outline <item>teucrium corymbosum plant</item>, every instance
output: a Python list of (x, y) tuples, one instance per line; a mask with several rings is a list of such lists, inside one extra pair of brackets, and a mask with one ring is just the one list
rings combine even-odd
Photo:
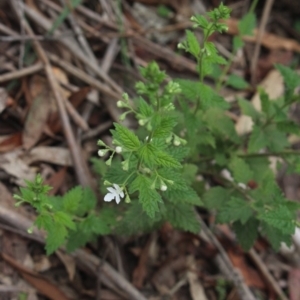
[[(280, 65), (276, 67), (283, 77), (286, 88), (284, 96), (271, 101), (265, 91), (260, 91), (262, 110), (258, 112), (250, 102), (244, 99), (238, 99), (235, 105), (239, 107), (242, 114), (250, 116), (254, 124), (251, 132), (240, 137), (236, 132), (234, 123), (228, 115), (229, 104), (217, 93), (217, 89), (208, 85), (204, 81), (206, 77), (213, 74), (216, 66), (228, 64), (208, 38), (214, 33), (226, 31), (227, 27), (221, 20), (229, 18), (229, 9), (222, 4), (206, 16), (195, 16), (191, 18), (195, 29), (203, 30), (203, 40), (199, 43), (194, 31), (186, 30), (186, 40), (178, 45), (196, 59), (199, 77), (197, 81), (178, 79), (169, 81), (154, 61), (140, 71), (145, 80), (136, 84), (136, 97), (130, 98), (126, 93), (116, 105), (124, 110), (120, 117), (121, 122), (130, 113), (137, 119), (138, 129), (133, 131), (120, 123), (115, 123), (112, 133), (112, 146), (98, 140), (100, 159), (93, 158), (94, 169), (102, 176), (101, 192), (106, 193), (100, 212), (95, 209), (96, 200), (91, 190), (77, 187), (62, 197), (46, 197), (47, 189), (41, 189), (41, 177), (34, 184), (28, 183), (27, 189), (21, 189), (19, 200), (28, 202), (36, 208), (39, 215), (35, 225), (48, 231), (47, 249), (49, 254), (66, 240), (68, 249), (72, 251), (97, 235), (113, 233), (128, 235), (152, 230), (167, 221), (177, 228), (196, 233), (200, 230), (194, 206), (201, 206), (215, 213), (217, 222), (231, 224), (241, 245), (248, 250), (259, 235), (266, 235), (273, 247), (277, 250), (283, 240), (289, 244), (296, 225), (296, 213), (299, 205), (286, 199), (277, 184), (274, 172), (269, 168), (269, 156), (280, 157), (292, 172), (300, 172), (300, 152), (291, 149), (287, 139), (289, 134), (300, 134), (299, 126), (288, 117), (288, 108), (300, 98), (293, 92), (300, 82), (299, 77), (292, 69)], [(57, 238), (54, 232), (59, 230), (61, 234)], [(216, 83), (220, 89), (221, 80)], [(56, 227), (51, 227), (53, 220)]]

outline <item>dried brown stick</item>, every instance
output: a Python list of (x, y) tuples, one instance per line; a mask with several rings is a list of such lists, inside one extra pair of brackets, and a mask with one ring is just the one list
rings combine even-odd
[(80, 69), (72, 65), (71, 64), (61, 60), (58, 56), (54, 55), (55, 54), (48, 53), (48, 55), (51, 61), (59, 66), (63, 69), (68, 73), (80, 79), (84, 82), (99, 90), (101, 92), (111, 97), (116, 100), (118, 100), (119, 99), (121, 94), (115, 92), (110, 89), (105, 85), (98, 80), (89, 75)]
[[(71, 40), (67, 38), (65, 39), (61, 39), (60, 42), (75, 56), (80, 60), (94, 72), (117, 92), (121, 93), (122, 92), (122, 88), (110, 78), (107, 74), (103, 72), (103, 70), (89, 60), (83, 52), (79, 50), (72, 40)], [(51, 27), (52, 26), (51, 22), (38, 12), (24, 4), (23, 4), (26, 15), (46, 30), (48, 31)], [(58, 34), (59, 32), (57, 29), (54, 34)], [(60, 10), (61, 12), (61, 7)]]
[(267, 267), (256, 251), (252, 248), (251, 250), (250, 248), (249, 254), (252, 259), (263, 275), (265, 277), (276, 293), (281, 300), (288, 300), (288, 298), (283, 292), (279, 285), (269, 271)]
[[(49, 82), (50, 87), (53, 93), (58, 109), (64, 132), (71, 154), (74, 165), (77, 178), (79, 183), (83, 186), (90, 186), (91, 183), (89, 170), (81, 152), (81, 150), (74, 137), (69, 119), (67, 113), (65, 103), (66, 99), (64, 99), (60, 91), (60, 87), (57, 81), (47, 56), (39, 41), (35, 40), (34, 39), (33, 44), (35, 49), (42, 62), (44, 63), (45, 72)], [(20, 12), (18, 9), (18, 5), (17, 0), (12, 0), (11, 3), (18, 17), (20, 18)], [(34, 34), (31, 28), (28, 23), (24, 23), (24, 27), (28, 35), (33, 36)]]
[[(80, 266), (87, 269), (95, 276), (97, 275), (97, 266), (101, 266), (102, 273), (101, 274), (101, 280), (108, 286), (114, 288), (115, 292), (116, 292), (122, 295), (127, 294), (129, 299), (136, 300), (146, 300), (146, 298), (115, 270), (111, 265), (95, 256), (82, 250), (76, 250), (73, 255), (78, 262)], [(0, 220), (8, 224), (13, 227), (26, 232), (28, 228), (32, 226), (32, 221), (21, 215), (7, 208), (0, 206)], [(37, 239), (43, 243), (45, 243), (45, 235), (40, 231), (34, 228), (32, 235)]]
[(251, 65), (251, 83), (254, 85), (256, 82), (256, 73), (257, 75), (256, 69), (258, 61), (259, 54), (260, 52), (262, 39), (264, 34), (266, 25), (274, 2), (274, 0), (267, 0), (265, 4), (262, 18), (261, 23), (258, 30), (256, 43), (252, 60)]
[[(7, 74), (0, 75), (0, 83), (21, 77), (23, 77), (37, 72), (45, 68), (41, 62), (40, 62), (32, 66), (16, 71), (11, 72)], [(73, 120), (81, 129), (85, 131), (89, 130), (89, 127), (87, 123), (78, 113), (73, 106), (69, 101), (65, 101), (67, 110), (69, 114)], [(15, 31), (11, 30), (5, 30), (7, 26), (3, 25), (1, 28), (3, 29), (8, 32), (14, 37), (19, 37), (19, 36)]]
[(42, 70), (43, 70), (43, 64), (40, 62), (29, 67), (25, 67), (25, 68), (7, 73), (0, 75), (0, 83), (1, 83), (15, 79), (16, 79), (29, 75), (36, 73)]
[[(75, 18), (73, 15), (74, 11), (70, 11), (72, 12), (68, 15), (68, 21), (69, 19), (72, 28), (78, 40), (78, 42), (81, 46), (83, 50), (89, 58), (95, 64), (97, 64), (97, 62), (96, 58), (89, 45), (80, 27), (79, 27)], [(67, 4), (66, 1), (67, 0), (60, 0), (61, 3), (65, 5)]]
[(254, 296), (248, 287), (245, 283), (242, 276), (241, 275), (234, 267), (231, 262), (227, 254), (222, 246), (205, 223), (199, 216), (199, 220), (201, 224), (201, 228), (205, 234), (218, 250), (220, 255), (220, 259), (219, 260), (221, 263), (220, 267), (224, 266), (226, 274), (233, 282), (236, 287), (240, 297), (243, 300), (255, 300)]
[[(109, 89), (98, 80), (85, 73), (85, 72), (72, 65), (61, 60), (56, 56), (52, 54), (48, 54), (51, 61), (56, 64), (62, 68), (67, 72), (80, 79), (93, 87), (106, 94), (115, 100), (119, 100), (121, 97), (121, 95)], [(114, 108), (115, 106), (111, 100), (112, 99), (105, 98), (104, 96), (103, 100), (113, 120), (118, 121), (119, 115)]]
[[(182, 69), (186, 69), (196, 74), (196, 63), (189, 59), (181, 56), (177, 54), (173, 51), (167, 47), (163, 47), (154, 43), (130, 30), (128, 30), (126, 34), (132, 38), (134, 44), (141, 46), (147, 51), (167, 61), (171, 64), (177, 67)], [(95, 21), (100, 22), (106, 26), (107, 26), (118, 31), (118, 27), (94, 12), (82, 6), (77, 6), (77, 10), (87, 17)], [(96, 35), (101, 38), (97, 32), (94, 31), (90, 33)]]

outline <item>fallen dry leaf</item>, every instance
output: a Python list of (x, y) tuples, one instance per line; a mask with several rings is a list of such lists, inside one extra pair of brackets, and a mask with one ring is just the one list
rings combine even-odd
[(0, 113), (2, 113), (2, 111), (6, 108), (8, 99), (8, 95), (5, 89), (4, 88), (0, 88)]
[[(283, 95), (284, 91), (284, 85), (282, 77), (278, 70), (271, 70), (265, 78), (259, 85), (269, 96), (270, 99), (273, 100), (278, 98)], [(236, 130), (239, 135), (243, 135), (252, 131), (253, 122), (251, 118), (245, 115), (241, 115), (235, 125)], [(256, 92), (252, 98), (250, 102), (252, 103), (254, 107), (257, 111), (261, 111), (261, 104), (259, 92)]]
[(41, 161), (50, 163), (63, 166), (73, 166), (70, 152), (68, 149), (60, 147), (56, 147), (40, 146), (41, 147), (36, 147), (31, 150), (24, 158), (24, 161), (29, 165), (36, 162), (40, 162)]
[[(262, 37), (261, 44), (265, 47), (269, 49), (283, 49), (291, 51), (300, 52), (300, 43), (292, 39), (281, 37), (274, 34), (269, 33), (265, 32)], [(229, 19), (225, 21), (224, 21), (228, 27), (228, 31), (227, 32), (232, 35), (237, 35), (239, 32), (238, 28), (238, 24), (239, 20), (232, 18)], [(243, 36), (243, 40), (247, 41), (248, 42), (256, 42), (258, 35), (258, 29), (254, 29), (253, 36)]]
[(1, 257), (8, 263), (18, 271), (24, 279), (37, 289), (40, 293), (46, 296), (51, 299), (56, 300), (69, 300), (69, 299), (58, 287), (51, 283), (46, 279), (37, 273), (25, 267), (16, 261), (11, 257), (3, 253), (0, 253)]
[(35, 177), (36, 171), (31, 168), (28, 165), (24, 160), (22, 156), (24, 155), (24, 151), (19, 149), (17, 149), (14, 151), (7, 152), (3, 154), (0, 154), (0, 168), (4, 170), (5, 170), (5, 172), (16, 178), (15, 182), (19, 185), (24, 186), (24, 180), (28, 180), (30, 181), (34, 179)]
[(205, 294), (204, 289), (202, 285), (199, 280), (198, 276), (196, 272), (196, 262), (194, 256), (190, 255), (187, 258), (187, 264), (189, 268), (187, 272), (187, 277), (189, 284), (190, 293), (193, 300), (207, 300), (207, 298)]
[(241, 273), (244, 279), (246, 284), (250, 287), (255, 287), (260, 289), (264, 289), (267, 287), (266, 286), (263, 279), (259, 273), (249, 265), (248, 265), (246, 261), (245, 256), (243, 253), (235, 251), (234, 249), (229, 249), (228, 251), (228, 255), (234, 267), (238, 269)]
[(1, 137), (0, 148), (0, 152), (5, 152), (10, 151), (22, 145), (22, 133), (20, 132), (18, 132), (14, 134), (7, 137)]
[(70, 281), (73, 281), (75, 274), (76, 269), (76, 265), (74, 257), (70, 256), (71, 255), (66, 255), (63, 251), (59, 250), (56, 250), (56, 255), (57, 255), (64, 265), (67, 271)]
[(23, 135), (23, 146), (25, 149), (29, 149), (33, 147), (39, 140), (43, 132), (46, 125), (51, 108), (51, 103), (55, 101), (53, 101), (53, 95), (50, 90), (49, 86), (45, 78), (37, 75), (32, 78), (30, 85), (30, 92), (32, 99), (30, 108), (25, 121)]
[(299, 286), (300, 278), (300, 269), (298, 268), (294, 268), (289, 272), (288, 281), (288, 287), (290, 298), (290, 300), (299, 300), (300, 298), (300, 284)]

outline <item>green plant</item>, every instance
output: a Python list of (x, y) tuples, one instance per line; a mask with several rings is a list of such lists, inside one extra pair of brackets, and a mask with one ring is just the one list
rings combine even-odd
[[(269, 156), (279, 157), (289, 165), (290, 172), (300, 172), (300, 152), (291, 149), (287, 138), (290, 133), (300, 135), (299, 127), (288, 116), (288, 107), (299, 100), (299, 95), (294, 94), (294, 90), (300, 83), (300, 79), (295, 71), (280, 65), (276, 66), (284, 80), (286, 88), (284, 96), (271, 102), (266, 93), (260, 90), (263, 111), (257, 111), (247, 100), (238, 99), (237, 103), (242, 113), (251, 117), (254, 123), (252, 133), (238, 137), (233, 122), (228, 115), (229, 104), (218, 94), (214, 88), (204, 83), (204, 78), (212, 74), (215, 66), (221, 64), (226, 66), (226, 60), (220, 56), (214, 44), (208, 40), (213, 33), (226, 31), (227, 27), (220, 21), (229, 17), (230, 10), (222, 4), (208, 14), (208, 18), (201, 16), (191, 17), (195, 28), (200, 28), (204, 34), (203, 42), (199, 44), (194, 32), (187, 30), (186, 40), (179, 44), (179, 48), (183, 49), (196, 59), (199, 76), (199, 81), (179, 79), (167, 82), (165, 73), (161, 71), (154, 61), (145, 68), (141, 68), (141, 73), (145, 80), (136, 84), (137, 97), (131, 100), (127, 94), (116, 104), (125, 110), (119, 120), (124, 120), (128, 114), (133, 114), (138, 121), (139, 127), (135, 132), (116, 122), (112, 131), (112, 147), (99, 140), (98, 144), (101, 148), (98, 153), (101, 157), (107, 156), (105, 163), (97, 158), (93, 159), (94, 169), (102, 176), (108, 191), (103, 201), (115, 201), (120, 205), (104, 204), (99, 213), (95, 211), (96, 198), (91, 190), (77, 187), (62, 197), (50, 197), (46, 195), (50, 187), (43, 185), (39, 175), (33, 183), (27, 182), (27, 188), (21, 188), (21, 196), (14, 196), (22, 202), (28, 202), (36, 208), (38, 215), (35, 225), (48, 231), (47, 246), (47, 253), (51, 253), (67, 239), (67, 248), (72, 251), (96, 236), (110, 233), (127, 235), (153, 230), (166, 221), (170, 223), (176, 228), (197, 233), (200, 228), (194, 206), (201, 206), (216, 213), (216, 222), (231, 224), (241, 245), (248, 250), (260, 234), (266, 236), (274, 248), (278, 249), (282, 240), (289, 245), (297, 223), (295, 215), (300, 205), (285, 198), (277, 184), (274, 173), (269, 167)], [(211, 188), (205, 189), (206, 183), (210, 183)]]

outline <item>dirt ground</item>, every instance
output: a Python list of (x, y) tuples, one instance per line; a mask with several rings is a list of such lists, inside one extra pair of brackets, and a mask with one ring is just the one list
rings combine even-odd
[[(288, 248), (283, 246), (279, 253), (275, 253), (264, 239), (260, 238), (249, 252), (244, 252), (237, 244), (229, 226), (219, 225), (213, 231), (208, 222), (213, 217), (204, 210), (199, 212), (205, 221), (199, 235), (177, 231), (168, 224), (153, 233), (126, 238), (112, 236), (102, 237), (72, 254), (59, 250), (47, 257), (44, 250), (44, 234), (35, 229), (31, 235), (27, 231), (35, 217), (35, 212), (28, 206), (16, 208), (13, 196), (26, 180), (31, 180), (40, 172), (50, 186), (52, 195), (61, 195), (76, 185), (96, 186), (100, 180), (91, 168), (90, 158), (97, 156), (99, 138), (109, 142), (112, 122), (117, 122), (121, 112), (116, 103), (124, 91), (133, 94), (135, 82), (140, 79), (139, 67), (155, 60), (171, 79), (176, 77), (197, 79), (196, 64), (187, 54), (178, 52), (177, 45), (184, 38), (185, 30), (191, 27), (190, 17), (194, 14), (203, 14), (219, 4), (218, 0), (114, 0), (1, 0), (0, 5), (0, 299), (32, 300), (37, 299), (88, 299), (115, 300), (128, 299), (171, 300), (300, 299), (300, 256), (299, 247)], [(282, 84), (274, 70), (275, 62), (299, 68), (300, 40), (300, 5), (298, 0), (272, 1), (258, 1), (256, 9), (257, 25), (253, 36), (244, 37), (245, 47), (234, 56), (230, 71), (251, 83), (251, 87), (243, 90), (224, 88), (220, 92), (230, 103), (240, 96), (255, 102), (257, 85), (264, 86), (271, 97), (279, 97)], [(223, 2), (233, 10), (228, 23), (229, 29), (225, 35), (215, 34), (211, 40), (226, 59), (231, 57), (233, 37), (238, 34), (237, 24), (253, 3), (248, 0), (231, 0)], [(278, 173), (278, 182), (287, 197), (296, 201), (300, 199), (300, 175)], [(232, 110), (231, 115), (240, 131), (247, 125), (243, 117)], [(300, 122), (299, 108), (294, 106), (291, 117)], [(135, 121), (127, 119), (128, 126), (135, 128)]]

